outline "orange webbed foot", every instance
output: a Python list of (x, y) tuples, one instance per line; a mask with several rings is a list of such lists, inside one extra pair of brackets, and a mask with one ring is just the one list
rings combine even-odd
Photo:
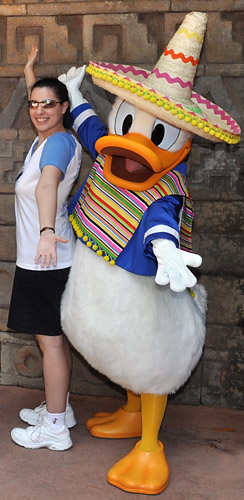
[(91, 427), (95, 426), (94, 425), (109, 421), (111, 416), (113, 415), (113, 412), (98, 412), (92, 417), (87, 420), (86, 425), (87, 428), (90, 432)]
[(87, 421), (87, 427), (91, 435), (96, 437), (107, 438), (125, 438), (140, 437), (142, 432), (142, 425), (141, 412), (130, 412), (121, 408), (107, 416), (101, 417), (95, 416)]
[(169, 480), (169, 466), (164, 451), (164, 447), (160, 441), (158, 451), (148, 452), (141, 451), (139, 447), (140, 443), (139, 441), (131, 452), (112, 467), (108, 473), (107, 477), (107, 481), (111, 484), (121, 489), (129, 492), (147, 494), (157, 494), (163, 491), (167, 487)]

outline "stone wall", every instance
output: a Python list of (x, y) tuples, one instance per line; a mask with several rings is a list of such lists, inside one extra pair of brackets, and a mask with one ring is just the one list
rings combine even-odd
[[(15, 263), (14, 180), (34, 136), (26, 107), (26, 93), (23, 70), (27, 55), (32, 45), (38, 45), (40, 55), (37, 76), (58, 75), (73, 66), (79, 66), (91, 59), (130, 63), (151, 68), (187, 13), (193, 10), (208, 12), (208, 25), (195, 84), (195, 90), (218, 104), (231, 114), (243, 128), (244, 111), (244, 0), (185, 0), (116, 0), (112, 1), (58, 0), (1, 0), (0, 5), (0, 250), (0, 320), (1, 342), (1, 383), (20, 386), (42, 388), (42, 359), (34, 338), (27, 336), (22, 332), (18, 335), (7, 333), (6, 323)], [(212, 143), (195, 138), (189, 160), (189, 184), (195, 204), (194, 250), (203, 256), (203, 265), (198, 273), (199, 281), (206, 286), (209, 297), (206, 343), (202, 359), (186, 385), (172, 399), (177, 402), (243, 408), (244, 349), (243, 342), (244, 289), (243, 268), (244, 203), (243, 198), (243, 142), (236, 146)], [(74, 353), (74, 366), (71, 391), (79, 393), (122, 396), (121, 390), (92, 370), (80, 356)], [(111, 96), (92, 85), (88, 75), (82, 87), (85, 96), (93, 105), (102, 119), (106, 120), (110, 107)], [(90, 156), (85, 152), (79, 184), (92, 164)]]

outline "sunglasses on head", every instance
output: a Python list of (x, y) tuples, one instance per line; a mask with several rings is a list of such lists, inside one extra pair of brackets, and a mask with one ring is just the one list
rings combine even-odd
[(42, 108), (47, 109), (49, 109), (55, 107), (58, 103), (61, 104), (62, 104), (62, 102), (53, 100), (54, 99), (46, 99), (42, 101), (30, 100), (28, 100), (28, 107), (32, 109), (37, 109), (39, 105), (40, 104)]

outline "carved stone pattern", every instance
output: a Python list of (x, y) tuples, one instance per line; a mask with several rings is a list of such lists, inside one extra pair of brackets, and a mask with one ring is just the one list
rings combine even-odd
[[(25, 157), (29, 149), (31, 142), (7, 142), (0, 141), (0, 182), (13, 183), (18, 173), (22, 167), (24, 162)], [(3, 152), (1, 149), (2, 143), (5, 144), (5, 149)]]
[(42, 357), (39, 349), (35, 346), (22, 346), (17, 352), (15, 358), (15, 365), (18, 371), (21, 375), (28, 376), (37, 377), (41, 376), (42, 372)]
[(57, 24), (55, 17), (34, 17), (24, 17), (8, 18), (7, 29), (7, 44), (8, 48), (7, 57), (7, 64), (25, 64), (27, 55), (34, 44), (40, 47), (40, 63), (50, 63), (55, 64), (69, 62), (76, 59), (76, 55), (77, 51), (76, 47), (69, 45), (68, 40), (68, 31), (66, 26), (61, 26)]
[(101, 60), (119, 62), (124, 62), (126, 65), (132, 63), (137, 64), (143, 61), (146, 64), (156, 60), (157, 50), (157, 43), (148, 43), (148, 37), (147, 28), (144, 24), (138, 23), (138, 16), (134, 14), (116, 15), (96, 16), (85, 16), (85, 21), (83, 27), (83, 41), (84, 45), (83, 50), (84, 60), (89, 60), (91, 57), (97, 60)]

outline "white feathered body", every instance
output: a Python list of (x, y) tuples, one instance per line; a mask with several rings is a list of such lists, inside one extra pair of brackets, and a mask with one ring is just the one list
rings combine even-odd
[(91, 366), (124, 388), (137, 393), (166, 394), (174, 392), (183, 385), (198, 362), (201, 355), (205, 336), (206, 291), (200, 284), (194, 287), (195, 299), (188, 290), (180, 293), (172, 292), (168, 286), (160, 286), (155, 283), (155, 278), (132, 274), (117, 266), (111, 266), (93, 251), (77, 240), (73, 263), (69, 279), (63, 296), (61, 310), (62, 325), (65, 333), (78, 352), (82, 354)]

